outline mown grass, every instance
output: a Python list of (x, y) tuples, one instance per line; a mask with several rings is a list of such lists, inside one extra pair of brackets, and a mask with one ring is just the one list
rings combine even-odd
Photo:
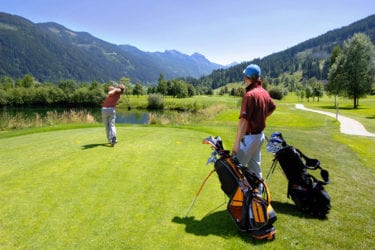
[[(256, 241), (239, 232), (225, 210), (225, 198), (215, 173), (208, 181), (188, 217), (184, 217), (189, 206), (203, 180), (212, 168), (205, 163), (211, 151), (208, 145), (201, 145), (201, 139), (209, 135), (221, 135), (228, 150), (232, 147), (237, 127), (238, 107), (233, 106), (221, 111), (217, 116), (208, 116), (198, 123), (161, 125), (157, 126), (118, 125), (118, 144), (113, 148), (105, 144), (104, 128), (95, 126), (88, 127), (64, 125), (58, 131), (51, 127), (41, 132), (41, 127), (36, 131), (20, 132), (12, 131), (0, 134), (0, 225), (0, 247), (6, 249), (57, 249), (81, 248), (86, 249), (245, 249), (374, 249), (375, 212), (373, 208), (375, 204), (372, 194), (374, 182), (375, 139), (339, 134), (339, 123), (327, 116), (295, 109), (294, 104), (286, 100), (277, 103), (278, 108), (268, 121), (267, 135), (274, 131), (281, 131), (288, 143), (300, 149), (308, 156), (319, 159), (322, 165), (330, 172), (331, 182), (326, 188), (332, 199), (332, 209), (326, 221), (307, 217), (295, 209), (293, 202), (286, 197), (287, 182), (278, 167), (269, 182), (274, 207), (279, 218), (276, 223), (277, 237), (273, 242)], [(267, 173), (272, 163), (273, 155), (265, 151), (264, 146), (262, 162), (263, 174)]]

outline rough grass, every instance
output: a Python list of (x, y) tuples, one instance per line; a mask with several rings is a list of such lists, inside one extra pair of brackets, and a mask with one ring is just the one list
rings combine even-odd
[(70, 124), (74, 123), (79, 124), (83, 123), (90, 124), (96, 122), (94, 117), (86, 110), (76, 110), (72, 109), (59, 113), (56, 110), (52, 111), (48, 111), (46, 115), (43, 117), (38, 113), (36, 113), (31, 117), (24, 115), (19, 114), (13, 115), (7, 112), (1, 112), (0, 117), (0, 131), (4, 130), (13, 129), (20, 129), (42, 127), (53, 126), (57, 124)]

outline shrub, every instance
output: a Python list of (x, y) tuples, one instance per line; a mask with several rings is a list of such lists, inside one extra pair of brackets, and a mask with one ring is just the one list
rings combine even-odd
[(272, 87), (269, 91), (269, 93), (271, 97), (272, 98), (277, 100), (281, 100), (284, 96), (283, 90), (281, 88), (277, 87)]
[(148, 104), (147, 109), (155, 110), (164, 109), (164, 100), (162, 95), (158, 94), (150, 94), (148, 97)]

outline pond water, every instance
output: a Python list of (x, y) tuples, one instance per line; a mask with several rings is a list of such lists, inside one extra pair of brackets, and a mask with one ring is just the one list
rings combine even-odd
[[(127, 124), (148, 124), (149, 120), (149, 113), (148, 111), (136, 110), (116, 110), (116, 123), (122, 124), (120, 123)], [(101, 122), (101, 117), (100, 120)]]
[[(146, 110), (136, 110), (120, 109), (116, 109), (116, 123), (123, 124), (148, 124), (149, 120), (149, 112)], [(20, 115), (23, 117), (28, 117), (33, 118), (37, 112), (41, 117), (46, 116), (47, 112), (51, 111), (55, 111), (60, 114), (71, 109), (57, 108), (50, 109), (48, 108), (4, 108), (0, 110), (0, 116), (5, 112), (11, 115)], [(84, 108), (80, 109), (78, 108), (74, 108), (75, 111), (80, 111), (85, 110), (95, 117), (96, 122), (102, 122), (101, 113), (100, 108)]]

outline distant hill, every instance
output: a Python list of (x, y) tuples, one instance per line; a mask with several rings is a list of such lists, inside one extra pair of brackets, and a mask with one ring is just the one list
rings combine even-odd
[(57, 81), (61, 79), (72, 79), (80, 81), (103, 81), (119, 79), (124, 76), (129, 77), (134, 82), (138, 81), (144, 84), (156, 82), (162, 72), (165, 79), (169, 79), (181, 77), (193, 77), (197, 78), (210, 73), (215, 69), (224, 67), (211, 62), (201, 54), (186, 55), (176, 51), (155, 52), (155, 53), (144, 52), (132, 46), (126, 45), (115, 45), (97, 38), (85, 32), (76, 32), (56, 23), (34, 23), (22, 17), (0, 12), (0, 76), (5, 75), (15, 78), (21, 77), (30, 72), (38, 81)]
[(370, 40), (375, 44), (375, 14), (368, 17), (341, 28), (336, 29), (328, 32), (315, 38), (310, 39), (288, 49), (277, 53), (272, 54), (263, 58), (259, 58), (230, 67), (226, 69), (222, 69), (214, 70), (210, 75), (204, 76), (193, 84), (215, 89), (228, 83), (243, 81), (243, 76), (242, 71), (249, 63), (256, 63), (260, 65), (262, 69), (262, 76), (271, 80), (275, 79), (284, 73), (293, 73), (297, 71), (302, 71), (302, 75), (304, 79), (308, 79), (314, 77), (321, 80), (326, 80), (328, 72), (331, 52), (335, 45), (343, 45), (344, 41), (351, 37), (356, 33), (363, 33), (369, 36)]

